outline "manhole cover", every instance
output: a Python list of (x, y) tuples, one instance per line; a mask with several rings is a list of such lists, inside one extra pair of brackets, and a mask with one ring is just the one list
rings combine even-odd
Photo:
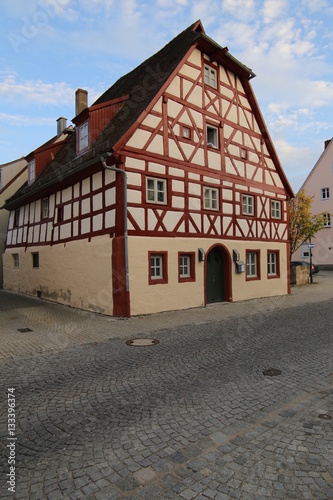
[(332, 418), (333, 417), (326, 413), (322, 413), (324, 414), (319, 414), (318, 417), (325, 420), (331, 420)]
[(263, 375), (268, 376), (277, 376), (281, 374), (282, 373), (281, 370), (272, 368), (270, 368), (263, 371)]
[(139, 339), (133, 339), (126, 341), (126, 345), (133, 346), (137, 346), (141, 347), (150, 346), (154, 345), (159, 344), (159, 340), (146, 338), (143, 338)]
[(24, 333), (30, 332), (34, 331), (29, 328), (22, 328), (17, 330), (22, 333)]

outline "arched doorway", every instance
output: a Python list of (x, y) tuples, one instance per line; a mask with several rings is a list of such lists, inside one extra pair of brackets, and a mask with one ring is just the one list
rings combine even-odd
[(229, 253), (224, 247), (220, 245), (213, 246), (208, 252), (206, 259), (206, 269), (205, 294), (206, 304), (217, 302), (228, 301), (232, 301), (231, 292), (231, 261)]

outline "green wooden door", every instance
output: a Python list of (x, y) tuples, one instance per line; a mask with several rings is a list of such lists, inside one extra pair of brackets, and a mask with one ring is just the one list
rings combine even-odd
[(211, 303), (224, 301), (224, 285), (223, 264), (223, 260), (222, 255), (219, 249), (215, 246), (209, 253), (207, 257), (206, 272), (206, 302)]

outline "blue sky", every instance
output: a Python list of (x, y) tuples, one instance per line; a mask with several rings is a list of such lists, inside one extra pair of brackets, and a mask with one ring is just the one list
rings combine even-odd
[(251, 82), (260, 107), (281, 162), (293, 189), (297, 191), (323, 150), (324, 141), (333, 136), (333, 8), (331, 0), (162, 0), (14, 0), (0, 0), (1, 11), (0, 76), (0, 163), (5, 163), (27, 154), (56, 134), (56, 118), (64, 116), (70, 121), (74, 116), (74, 92), (80, 87), (88, 90), (90, 104), (119, 78), (162, 47), (176, 35), (195, 21), (201, 19), (206, 33), (223, 46), (227, 46), (231, 54), (252, 69), (257, 76)]

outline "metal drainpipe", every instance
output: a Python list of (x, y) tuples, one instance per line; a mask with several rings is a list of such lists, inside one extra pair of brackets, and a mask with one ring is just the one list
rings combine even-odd
[[(127, 218), (127, 179), (126, 172), (119, 168), (106, 165), (106, 156), (100, 158), (104, 168), (109, 170), (123, 174), (124, 182), (124, 231), (125, 253), (125, 262), (126, 284), (126, 292), (129, 292), (129, 278), (128, 255), (128, 241)], [(106, 155), (107, 157), (114, 156), (113, 154), (108, 152)]]

